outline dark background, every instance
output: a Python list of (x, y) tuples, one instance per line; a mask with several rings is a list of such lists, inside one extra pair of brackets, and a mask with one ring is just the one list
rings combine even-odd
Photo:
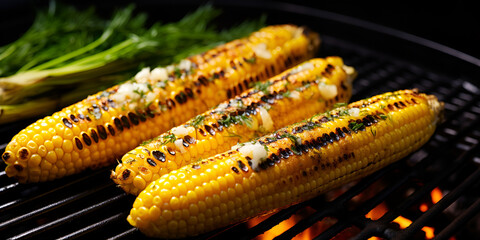
[[(278, 1), (312, 7), (362, 19), (403, 31), (437, 42), (471, 55), (480, 58), (480, 12), (473, 5), (475, 1), (462, 0), (458, 1), (357, 1), (334, 0), (317, 1), (295, 0), (268, 1), (274, 4)], [(15, 39), (30, 25), (34, 15), (34, 9), (45, 4), (49, 1), (19, 0), (0, 0), (0, 46)], [(95, 4), (103, 8), (111, 8), (116, 5), (124, 5), (132, 1), (121, 0), (115, 1), (101, 0), (65, 1), (59, 1), (83, 5)], [(158, 0), (141, 0), (136, 1), (139, 6), (162, 2)], [(175, 0), (176, 4), (180, 3), (205, 2), (209, 1), (189, 1)], [(215, 1), (219, 2), (232, 2), (230, 1)]]

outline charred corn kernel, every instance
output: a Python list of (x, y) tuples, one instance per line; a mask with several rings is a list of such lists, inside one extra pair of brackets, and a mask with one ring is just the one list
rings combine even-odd
[[(111, 175), (112, 179), (126, 191), (135, 195), (144, 189), (137, 187), (145, 185), (132, 185), (130, 178), (134, 177), (123, 172), (138, 172), (142, 169), (149, 169), (159, 177), (165, 173), (164, 169), (172, 171), (192, 162), (226, 151), (239, 142), (244, 142), (284, 126), (301, 120), (318, 112), (322, 112), (332, 107), (335, 103), (348, 101), (351, 95), (351, 84), (355, 73), (353, 69), (344, 65), (340, 57), (329, 57), (325, 59), (313, 59), (282, 73), (264, 82), (259, 83), (253, 88), (246, 91), (234, 98), (221, 104), (216, 108), (199, 115), (180, 126), (174, 128), (167, 132), (127, 153)], [(336, 90), (336, 96), (326, 100), (320, 90), (321, 86), (333, 86)], [(157, 178), (145, 179), (146, 185)], [(292, 96), (291, 92), (296, 92), (296, 96)]]
[[(432, 135), (442, 115), (443, 105), (434, 96), (422, 94), (414, 90), (403, 90), (391, 93), (387, 93), (353, 103), (289, 126), (245, 144), (236, 145), (229, 151), (183, 167), (176, 171), (165, 175), (148, 185), (146, 189), (139, 194), (127, 219), (133, 225), (149, 236), (168, 238), (179, 238), (203, 233), (268, 212), (306, 200), (353, 180), (362, 177), (406, 156), (423, 145)], [(170, 190), (163, 187), (160, 183), (180, 174), (187, 177), (172, 184), (184, 183), (189, 180), (195, 182), (195, 189), (204, 189), (204, 196), (197, 196), (189, 206), (175, 209), (190, 211), (189, 218), (169, 220), (164, 216), (165, 210), (171, 208), (171, 199), (178, 199), (184, 195), (173, 195), (164, 197), (154, 193)], [(190, 227), (195, 224), (195, 231), (184, 231), (175, 223), (183, 220), (190, 223)], [(159, 210), (162, 214), (139, 214), (139, 208)], [(161, 196), (158, 202), (170, 204), (145, 204), (147, 198)], [(225, 184), (224, 179), (229, 179), (235, 183)], [(167, 229), (158, 230), (166, 224)], [(186, 194), (193, 190), (191, 185)], [(190, 220), (196, 216), (198, 221)], [(230, 179), (231, 174), (236, 178)]]
[[(229, 98), (241, 92), (245, 85), (266, 79), (292, 66), (313, 56), (320, 42), (318, 35), (301, 27), (290, 25), (278, 25), (264, 28), (246, 38), (233, 41), (215, 48), (202, 54), (190, 57), (175, 65), (155, 69), (151, 72), (146, 69), (129, 81), (93, 95), (50, 116), (39, 120), (17, 134), (7, 146), (2, 158), (8, 166), (14, 166), (17, 161), (30, 161), (36, 146), (28, 143), (32, 140), (37, 144), (39, 156), (48, 162), (65, 161), (62, 153), (72, 153), (73, 169), (69, 169), (66, 175), (77, 173), (87, 168), (107, 165), (144, 141), (154, 137)], [(22, 167), (8, 167), (7, 176), (15, 177), (21, 182), (30, 182), (39, 180), (29, 178), (30, 172), (41, 171), (40, 181), (55, 178), (45, 175), (43, 165), (31, 168), (27, 163)], [(20, 155), (16, 152), (28, 146), (28, 150)], [(141, 182), (136, 181), (138, 186), (142, 186)], [(63, 152), (56, 150), (63, 147)], [(257, 49), (261, 49), (259, 54)]]

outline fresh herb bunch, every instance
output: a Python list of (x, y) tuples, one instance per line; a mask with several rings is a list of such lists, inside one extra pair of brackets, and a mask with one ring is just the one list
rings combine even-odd
[(244, 36), (263, 26), (265, 21), (264, 17), (253, 21), (245, 21), (237, 26), (221, 31), (211, 22), (222, 12), (208, 5), (199, 8), (179, 21), (165, 24), (157, 23), (150, 27), (146, 26), (147, 14), (134, 14), (134, 5), (116, 11), (110, 21), (97, 16), (93, 8), (81, 11), (70, 6), (58, 5), (52, 0), (47, 10), (40, 11), (30, 29), (18, 40), (0, 48), (0, 123), (9, 122), (24, 118), (50, 113), (58, 108), (72, 103), (101, 90), (129, 79), (143, 66), (156, 66), (170, 64), (178, 61), (190, 55), (204, 51), (216, 45)]

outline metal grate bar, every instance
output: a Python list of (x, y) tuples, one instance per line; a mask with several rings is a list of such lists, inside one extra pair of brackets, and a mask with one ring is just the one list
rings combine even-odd
[(53, 228), (71, 221), (74, 219), (78, 218), (87, 214), (95, 211), (99, 209), (107, 206), (126, 197), (128, 195), (126, 193), (110, 198), (104, 201), (93, 205), (85, 209), (55, 220), (46, 224), (40, 226), (27, 231), (9, 239), (14, 240), (19, 239), (23, 239), (27, 237), (33, 237), (37, 235)]
[(30, 212), (11, 219), (4, 222), (0, 224), (0, 231), (12, 225), (19, 224), (25, 221), (58, 208), (62, 206), (65, 206), (93, 194), (98, 192), (114, 184), (112, 183), (108, 183), (95, 188), (79, 193), (65, 199), (61, 200), (55, 202), (40, 208), (34, 210)]
[(402, 234), (395, 237), (394, 239), (411, 239), (415, 232), (420, 230), (430, 219), (441, 212), (457, 199), (463, 193), (471, 186), (475, 183), (480, 179), (480, 168), (475, 173), (469, 176), (463, 183), (458, 186), (452, 191), (445, 196), (436, 204), (412, 223), (409, 227), (402, 231)]
[(62, 237), (58, 238), (58, 240), (71, 239), (79, 238), (83, 236), (88, 233), (100, 228), (104, 227), (105, 225), (112, 224), (112, 222), (119, 221), (119, 219), (124, 219), (128, 216), (128, 212), (121, 212), (94, 224), (88, 225), (88, 226), (71, 233)]
[(477, 199), (473, 205), (472, 205), (468, 208), (450, 224), (434, 237), (438, 240), (449, 239), (452, 235), (460, 229), (471, 219), (480, 212), (480, 199)]

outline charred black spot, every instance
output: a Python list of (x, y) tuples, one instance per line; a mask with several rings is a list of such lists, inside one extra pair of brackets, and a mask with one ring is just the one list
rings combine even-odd
[(98, 125), (97, 128), (98, 133), (101, 139), (105, 140), (107, 137), (107, 133), (105, 127), (102, 125)]
[(114, 119), (114, 124), (119, 131), (123, 131), (123, 126), (121, 120), (117, 118)]
[(399, 101), (399, 102), (402, 107), (406, 107), (406, 105), (403, 101)]
[(279, 163), (281, 162), (281, 158), (275, 154), (273, 152), (270, 157), (274, 162), (278, 164)]
[(85, 116), (83, 114), (78, 114), (78, 118), (83, 119), (81, 120), (85, 119)]
[(85, 118), (87, 121), (91, 122), (91, 119), (89, 115), (86, 115)]
[(182, 104), (186, 102), (187, 100), (186, 94), (183, 92), (181, 92), (175, 96), (175, 100), (179, 103)]
[[(160, 151), (156, 150), (155, 150), (151, 152), (153, 157), (161, 162), (165, 162), (166, 161), (166, 157), (164, 153)], [(173, 153), (172, 155), (174, 155)]]
[(6, 161), (11, 157), (10, 153), (6, 152), (4, 152), (4, 154), (2, 156), (3, 160)]
[(189, 143), (185, 141), (182, 140), (182, 145), (185, 147), (189, 147)]
[(207, 78), (203, 76), (199, 76), (198, 79), (198, 80), (202, 85), (207, 86), (208, 84), (208, 80)]
[(146, 120), (146, 116), (144, 112), (137, 112), (138, 115), (137, 115), (139, 119), (141, 122), (145, 122)]
[(201, 166), (197, 164), (193, 164), (195, 165), (192, 165), (192, 168), (197, 170), (201, 168)]
[(79, 119), (74, 115), (72, 114), (71, 113), (70, 118), (72, 121), (77, 123), (78, 121), (79, 123)]
[(232, 90), (231, 89), (227, 89), (227, 96), (228, 98), (232, 98), (233, 96)]
[(72, 122), (70, 122), (67, 118), (63, 118), (62, 120), (65, 126), (69, 128), (72, 128), (73, 126)]
[(20, 172), (21, 171), (24, 169), (21, 165), (17, 164), (14, 164), (13, 166), (16, 170)]
[(193, 98), (193, 92), (191, 88), (185, 88), (184, 90), (187, 96), (188, 97)]
[(127, 116), (123, 116), (119, 118), (123, 121), (122, 122), (123, 127), (128, 128), (130, 128), (130, 122), (128, 120)]
[(307, 172), (306, 171), (302, 171), (302, 174), (305, 178), (307, 176)]
[(83, 149), (83, 145), (81, 141), (78, 137), (76, 137), (74, 138), (75, 142), (75, 143), (78, 149), (81, 150)]
[(107, 105), (103, 105), (102, 108), (104, 111), (108, 111), (108, 109), (109, 109)]
[(314, 166), (313, 170), (314, 168), (314, 171), (318, 171), (318, 166)]
[(333, 143), (333, 139), (328, 134), (324, 133), (322, 136), (322, 141), (328, 143)]
[(171, 155), (175, 155), (176, 153), (173, 149), (169, 148), (167, 148), (168, 153)]
[(184, 138), (184, 142), (186, 142), (190, 144), (193, 144), (195, 141), (196, 140), (192, 137), (188, 135), (187, 134)]
[(207, 134), (203, 129), (199, 128), (198, 131), (201, 135), (206, 136)]
[(395, 110), (394, 106), (392, 104), (389, 104), (388, 103), (387, 108), (391, 111)]
[(238, 169), (239, 168), (237, 168), (233, 166), (232, 168), (231, 166), (232, 171), (233, 171), (238, 174), (240, 173)]
[(294, 134), (298, 133), (302, 133), (303, 131), (302, 127), (298, 126), (299, 127), (295, 127), (292, 132)]
[(336, 130), (336, 135), (337, 133), (338, 137), (342, 138), (346, 136), (344, 132), (339, 128), (334, 129)]
[(91, 139), (88, 135), (87, 133), (82, 133), (82, 136), (83, 140), (87, 146), (90, 146), (92, 144), (92, 140)]
[(238, 165), (241, 170), (245, 172), (248, 172), (248, 168), (242, 161), (238, 160)]
[(333, 132), (332, 133), (331, 131), (330, 136), (333, 142), (334, 141), (338, 141), (340, 139), (338, 135)]
[(174, 107), (175, 107), (175, 102), (171, 99), (167, 99), (166, 101), (166, 105), (168, 109), (170, 109)]
[(99, 138), (97, 132), (93, 129), (92, 128), (90, 134), (93, 139), (97, 144), (99, 140)]
[(211, 135), (213, 136), (215, 135), (215, 131), (212, 127), (208, 125), (204, 125), (205, 130)]
[(138, 125), (139, 124), (139, 120), (137, 115), (134, 113), (130, 112), (129, 114), (128, 112), (128, 117), (130, 120), (134, 125)]
[(29, 152), (26, 148), (22, 148), (19, 152), (19, 155), (20, 159), (24, 159), (28, 158)]
[(286, 159), (290, 156), (289, 152), (282, 148), (280, 148), (278, 154), (279, 152), (279, 154), (282, 158)]
[(111, 135), (114, 136), (115, 136), (115, 130), (113, 126), (109, 124), (107, 124), (107, 128)]
[(153, 159), (149, 158), (146, 159), (148, 160), (146, 160), (148, 164), (154, 167), (157, 165), (155, 161)]
[(147, 116), (151, 118), (154, 118), (155, 117), (155, 113), (151, 110), (147, 110), (146, 113)]
[(351, 134), (351, 132), (348, 128), (344, 127), (342, 129), (343, 132), (349, 135)]
[(130, 174), (131, 173), (129, 169), (127, 169), (123, 171), (122, 174), (122, 179), (125, 180), (129, 178)]

